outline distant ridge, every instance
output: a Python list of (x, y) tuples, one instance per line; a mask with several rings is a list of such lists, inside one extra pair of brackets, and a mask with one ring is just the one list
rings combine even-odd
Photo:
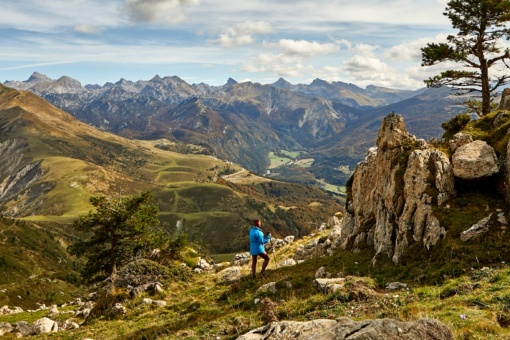
[[(441, 136), (441, 123), (461, 110), (456, 99), (441, 89), (422, 89), (414, 91), (406, 91), (375, 86), (362, 87), (338, 81), (332, 82), (316, 79), (310, 84), (292, 84), (282, 78), (271, 84), (260, 84), (247, 81), (240, 83), (230, 77), (224, 85), (190, 84), (176, 76), (155, 76), (150, 80), (131, 81), (124, 79), (103, 85), (84, 85), (65, 76), (56, 81), (36, 73), (29, 80), (5, 82), (8, 86), (31, 91), (84, 122), (99, 129), (112, 132), (128, 138), (149, 139), (163, 138), (178, 142), (202, 145), (210, 153), (220, 158), (231, 160), (256, 173), (265, 174), (270, 166), (269, 154), (280, 150), (303, 151), (315, 160), (308, 169), (298, 169), (298, 176), (281, 174), (285, 178), (318, 184), (317, 178), (326, 179), (327, 183), (344, 184), (349, 173), (341, 174), (335, 169), (346, 167), (352, 170), (357, 162), (363, 159), (366, 148), (373, 145), (378, 124), (383, 117), (393, 111), (405, 117), (409, 130), (420, 138), (428, 139)], [(190, 102), (191, 97), (199, 100)]]

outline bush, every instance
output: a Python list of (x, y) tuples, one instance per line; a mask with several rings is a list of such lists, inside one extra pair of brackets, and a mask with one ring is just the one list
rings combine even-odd
[(443, 136), (443, 138), (449, 139), (453, 137), (453, 135), (454, 135), (464, 129), (464, 128), (471, 120), (471, 119), (470, 115), (466, 114), (459, 114), (449, 120), (448, 122), (442, 123), (441, 127), (445, 130), (445, 132)]
[(168, 267), (150, 260), (142, 259), (140, 260), (134, 261), (128, 264), (119, 271), (117, 275), (116, 286), (121, 287), (126, 287), (129, 285), (136, 286), (159, 281), (174, 280), (185, 281), (191, 279), (191, 272), (188, 267), (174, 266)]

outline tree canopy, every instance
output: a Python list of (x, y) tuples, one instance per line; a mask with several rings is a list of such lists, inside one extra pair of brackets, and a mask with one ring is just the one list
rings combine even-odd
[(137, 257), (142, 257), (146, 253), (158, 245), (158, 240), (163, 242), (154, 231), (159, 224), (157, 217), (158, 209), (152, 202), (153, 197), (151, 192), (147, 191), (137, 195), (113, 199), (102, 196), (94, 196), (89, 199), (96, 211), (91, 211), (86, 215), (80, 217), (72, 223), (76, 230), (93, 233), (89, 240), (76, 243), (69, 248), (70, 253), (79, 257), (85, 257), (87, 261), (82, 274), (85, 279), (91, 280), (97, 277), (112, 275), (116, 270), (117, 266), (122, 266)]
[(426, 47), (422, 48), (422, 66), (430, 66), (445, 62), (453, 62), (461, 65), (461, 69), (455, 70), (448, 70), (425, 81), (428, 87), (438, 87), (446, 85), (462, 90), (460, 93), (481, 92), (482, 103), (479, 115), (485, 115), (491, 111), (491, 103), (496, 89), (510, 82), (510, 75), (502, 73), (489, 75), (489, 69), (497, 65), (501, 66), (500, 71), (509, 67), (506, 63), (510, 58), (509, 48), (503, 49), (501, 45), (501, 40), (510, 38), (510, 29), (505, 26), (510, 19), (510, 0), (450, 0), (443, 14), (449, 18), (454, 29), (458, 30), (457, 35), (449, 35), (446, 43), (428, 43)]

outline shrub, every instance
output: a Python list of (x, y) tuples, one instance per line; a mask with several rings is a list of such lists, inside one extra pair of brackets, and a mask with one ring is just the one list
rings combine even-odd
[(442, 123), (441, 127), (445, 130), (443, 137), (449, 139), (454, 135), (462, 130), (471, 120), (471, 119), (470, 115), (466, 114), (459, 114), (449, 120), (448, 122)]

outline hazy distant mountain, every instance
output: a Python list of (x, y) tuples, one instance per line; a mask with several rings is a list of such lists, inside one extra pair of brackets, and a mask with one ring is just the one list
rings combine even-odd
[(324, 98), (336, 102), (355, 107), (369, 107), (389, 105), (415, 96), (424, 91), (424, 89), (413, 91), (398, 90), (374, 86), (367, 86), (366, 90), (355, 85), (341, 82), (334, 82), (330, 83), (320, 79), (316, 79), (309, 85), (293, 85), (281, 78), (278, 81), (272, 84), (273, 86), (303, 93), (309, 95)]
[(122, 79), (115, 83), (108, 83), (103, 86), (93, 85), (84, 86), (67, 76), (54, 80), (35, 72), (27, 81), (9, 81), (6, 85), (21, 89), (27, 89), (37, 94), (86, 123), (98, 128), (132, 138), (156, 139), (161, 138), (202, 145), (209, 153), (231, 160), (259, 173), (265, 172), (269, 164), (268, 151), (289, 150), (302, 150), (315, 153), (318, 161), (308, 170), (327, 176), (328, 171), (323, 171), (322, 166), (326, 163), (333, 168), (343, 165), (351, 166), (364, 157), (364, 146), (374, 144), (374, 132), (382, 117), (393, 111), (404, 115), (410, 132), (427, 139), (441, 135), (440, 124), (458, 111), (455, 98), (441, 90), (428, 90), (406, 91), (370, 86), (363, 89), (355, 85), (341, 82), (328, 82), (318, 79), (307, 85), (302, 84), (294, 85), (281, 78), (273, 84), (264, 85), (250, 82), (239, 83), (230, 78), (223, 86), (211, 86), (203, 83), (190, 85), (178, 77), (155, 77), (151, 80), (134, 82)]

